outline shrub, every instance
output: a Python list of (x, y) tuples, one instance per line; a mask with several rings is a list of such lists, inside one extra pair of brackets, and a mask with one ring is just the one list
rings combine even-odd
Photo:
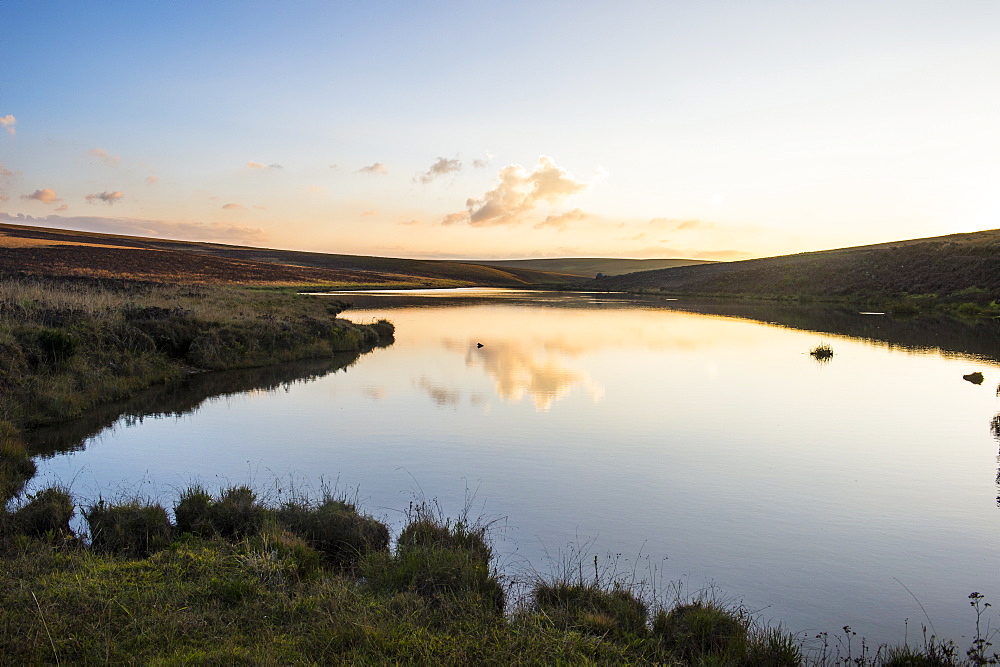
[(593, 584), (571, 584), (563, 582), (535, 584), (531, 594), (532, 609), (543, 614), (561, 629), (582, 631), (591, 634), (645, 634), (648, 615), (647, 606), (630, 592), (617, 586), (608, 592)]
[(372, 324), (372, 327), (378, 335), (380, 342), (384, 343), (391, 342), (394, 337), (394, 326), (389, 320), (381, 319)]
[(978, 317), (983, 313), (983, 308), (978, 304), (971, 302), (965, 302), (956, 307), (956, 312), (959, 316), (972, 318), (974, 317)]
[(454, 526), (429, 518), (420, 518), (408, 524), (398, 538), (397, 549), (402, 550), (413, 548), (449, 548), (467, 551), (474, 560), (488, 564), (493, 552), (485, 540), (485, 528), (474, 530), (467, 529), (464, 523), (458, 522)]
[(211, 537), (216, 533), (211, 514), (212, 499), (208, 492), (201, 486), (195, 485), (182, 492), (179, 501), (174, 510), (177, 532), (182, 533), (189, 533), (202, 537)]
[(385, 552), (370, 554), (361, 560), (361, 571), (368, 585), (376, 591), (391, 594), (408, 592), (415, 593), (439, 606), (460, 600), (459, 607), (467, 609), (471, 604), (500, 614), (505, 606), (506, 594), (500, 582), (490, 571), (487, 565), (475, 557), (468, 550), (439, 547), (423, 548), (403, 548), (394, 555)]
[(166, 510), (158, 504), (143, 503), (137, 500), (123, 504), (114, 505), (102, 499), (83, 512), (90, 526), (92, 548), (99, 551), (134, 557), (144, 557), (167, 546), (171, 539), (173, 531)]
[(49, 362), (58, 363), (72, 357), (78, 349), (78, 342), (73, 335), (60, 329), (45, 328), (39, 331), (37, 338), (39, 347), (44, 358)]
[(272, 522), (264, 527), (260, 534), (247, 540), (242, 546), (244, 553), (242, 559), (243, 565), (255, 573), (263, 582), (282, 582), (289, 576), (299, 579), (310, 577), (320, 571), (321, 559), (320, 554), (307, 544), (305, 540)]
[(69, 523), (75, 513), (75, 508), (70, 493), (64, 489), (51, 487), (29, 496), (29, 502), (10, 515), (10, 523), (14, 531), (21, 534), (37, 537), (49, 535), (61, 535), (68, 536), (72, 535)]
[(353, 504), (328, 498), (316, 507), (304, 502), (287, 502), (277, 512), (277, 519), (285, 527), (306, 540), (308, 544), (320, 552), (326, 561), (337, 567), (347, 569), (355, 567), (361, 557), (367, 554), (388, 550), (389, 536), (387, 526), (373, 518), (360, 515)]
[(712, 603), (700, 601), (678, 606), (669, 611), (660, 611), (655, 616), (652, 629), (654, 636), (658, 637), (668, 649), (688, 661), (694, 661), (703, 656), (724, 656), (731, 660), (746, 653), (748, 640), (747, 623), (735, 613), (724, 609)]
[(239, 486), (226, 489), (220, 497), (209, 505), (209, 518), (212, 525), (219, 535), (226, 538), (238, 538), (255, 535), (259, 533), (267, 513), (266, 509), (256, 501), (256, 493), (247, 486)]

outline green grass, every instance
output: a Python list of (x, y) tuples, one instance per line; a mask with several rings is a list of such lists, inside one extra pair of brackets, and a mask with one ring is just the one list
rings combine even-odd
[[(762, 623), (743, 608), (703, 598), (667, 601), (639, 593), (650, 589), (617, 581), (604, 584), (595, 569), (594, 582), (567, 579), (540, 577), (523, 595), (494, 565), (488, 525), (466, 519), (451, 520), (422, 508), (412, 512), (390, 552), (387, 528), (341, 497), (274, 506), (260, 501), (244, 487), (227, 488), (214, 495), (193, 486), (180, 493), (175, 523), (161, 505), (135, 500), (98, 502), (85, 510), (90, 540), (40, 530), (23, 522), (0, 538), (0, 653), (5, 663), (307, 663), (532, 664), (797, 665), (801, 664), (912, 665), (995, 664), (984, 616), (988, 606), (977, 592), (970, 596), (977, 620), (971, 648), (963, 661), (954, 646), (930, 640), (922, 647), (880, 647), (875, 653), (807, 652), (796, 636)], [(240, 530), (219, 530), (210, 508), (229, 504), (239, 508), (238, 516), (263, 515), (261, 523), (236, 521)], [(332, 553), (354, 552), (354, 567), (330, 556), (329, 545), (338, 545)], [(45, 490), (32, 497), (44, 505), (64, 490)], [(55, 504), (64, 509), (73, 502), (67, 494)]]
[(705, 296), (863, 303), (888, 307), (894, 311), (914, 313), (933, 309), (949, 311), (964, 317), (999, 317), (1000, 310), (1000, 230), (987, 231), (742, 261), (678, 267), (607, 277), (585, 283), (584, 289), (634, 292), (675, 296)]
[(362, 326), (337, 317), (347, 304), (336, 300), (288, 293), (255, 291), (243, 288), (169, 285), (122, 280), (0, 278), (0, 420), (17, 429), (48, 424), (76, 417), (99, 404), (125, 398), (146, 387), (178, 379), (189, 372), (259, 366), (298, 359), (328, 357), (341, 352), (356, 352), (392, 342), (393, 325), (384, 321)]

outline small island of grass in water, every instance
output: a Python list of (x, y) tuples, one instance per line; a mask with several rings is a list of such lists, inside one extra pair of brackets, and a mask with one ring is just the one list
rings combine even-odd
[(814, 348), (810, 351), (810, 355), (819, 360), (827, 360), (833, 357), (834, 353), (831, 347), (827, 344), (823, 343)]

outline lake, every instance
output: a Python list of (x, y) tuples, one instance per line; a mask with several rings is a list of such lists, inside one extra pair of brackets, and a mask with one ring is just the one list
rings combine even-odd
[[(83, 499), (140, 494), (173, 504), (180, 489), (197, 480), (212, 488), (249, 482), (270, 500), (328, 485), (357, 496), (363, 509), (399, 528), (410, 501), (435, 501), (452, 517), (468, 506), (472, 515), (495, 521), (495, 551), (506, 574), (520, 579), (579, 568), (590, 578), (595, 554), (603, 575), (653, 583), (660, 592), (705, 590), (809, 637), (848, 625), (871, 642), (918, 642), (922, 623), (965, 648), (976, 621), (966, 596), (975, 590), (1000, 604), (1000, 510), (997, 505), (998, 436), (1000, 330), (997, 323), (905, 318), (811, 305), (674, 301), (616, 295), (479, 289), (337, 295), (356, 305), (344, 315), (360, 323), (386, 317), (396, 324), (396, 343), (363, 355), (258, 370), (196, 375), (180, 386), (155, 388), (133, 401), (33, 435), (40, 472), (33, 485), (62, 482)], [(824, 342), (835, 354), (823, 363), (808, 353)], [(962, 379), (975, 371), (984, 374), (982, 385)]]

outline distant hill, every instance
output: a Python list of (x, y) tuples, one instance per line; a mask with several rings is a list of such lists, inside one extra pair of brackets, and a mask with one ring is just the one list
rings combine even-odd
[(590, 281), (585, 287), (597, 289), (652, 292), (681, 295), (748, 296), (774, 298), (804, 296), (825, 299), (892, 300), (908, 295), (935, 295), (949, 300), (982, 303), (1000, 300), (1000, 230), (985, 231), (759, 259), (648, 271)]
[(711, 263), (706, 260), (678, 259), (627, 259), (605, 258), (554, 258), (551, 259), (495, 260), (486, 261), (470, 260), (468, 263), (511, 269), (528, 269), (570, 275), (594, 279), (599, 273), (609, 277), (628, 273)]
[(80, 276), (106, 278), (128, 278), (153, 281), (264, 285), (295, 285), (437, 287), (480, 286), (515, 287), (563, 285), (582, 281), (578, 276), (515, 267), (503, 268), (463, 262), (401, 259), (279, 250), (220, 244), (166, 240), (6, 224), (0, 224), (0, 274)]

